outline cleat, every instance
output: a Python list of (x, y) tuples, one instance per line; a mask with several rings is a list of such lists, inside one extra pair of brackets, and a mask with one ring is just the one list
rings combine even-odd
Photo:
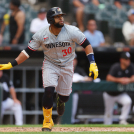
[(54, 126), (54, 124), (52, 118), (52, 108), (50, 109), (45, 109), (43, 106), (43, 113), (44, 119), (43, 124), (42, 131), (51, 131), (53, 126)]
[(51, 131), (53, 129), (46, 128), (42, 128), (42, 131)]
[(120, 120), (119, 124), (124, 125), (128, 125), (129, 123), (125, 120)]
[(65, 108), (65, 103), (60, 101), (59, 96), (57, 98), (57, 112), (59, 116), (62, 116), (64, 114)]

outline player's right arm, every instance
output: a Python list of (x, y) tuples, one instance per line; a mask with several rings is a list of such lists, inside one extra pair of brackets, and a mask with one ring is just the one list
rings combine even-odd
[[(26, 49), (22, 51), (19, 55), (14, 61), (10, 62), (7, 64), (0, 64), (0, 70), (5, 70), (13, 68), (13, 67), (22, 63), (30, 57), (30, 56), (33, 52), (33, 51), (28, 48), (26, 48)], [(29, 49), (29, 51), (30, 51), (32, 52), (28, 54), (27, 50)]]
[(35, 51), (40, 47), (40, 43), (41, 41), (38, 35), (38, 33), (37, 33), (35, 34), (34, 34), (30, 41), (29, 40), (28, 47), (24, 50), (22, 50), (18, 57), (13, 61), (8, 63), (9, 64), (0, 64), (0, 70), (5, 70), (13, 68), (13, 67), (22, 63), (30, 57), (33, 53)]
[(21, 64), (23, 62), (27, 59), (29, 58), (22, 52), (21, 52), (17, 58), (12, 62), (10, 62), (7, 64), (0, 64), (0, 70), (5, 70), (10, 69), (17, 65)]

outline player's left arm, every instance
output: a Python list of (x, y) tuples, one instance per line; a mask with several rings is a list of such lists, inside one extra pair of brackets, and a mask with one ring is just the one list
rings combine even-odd
[(85, 52), (90, 63), (89, 74), (90, 77), (93, 73), (94, 76), (94, 78), (95, 80), (98, 76), (98, 68), (95, 62), (94, 55), (92, 47), (87, 39), (85, 39), (85, 40), (81, 45), (85, 50)]
[(90, 43), (85, 36), (77, 27), (73, 27), (72, 31), (74, 31), (70, 34), (72, 34), (72, 40), (83, 47), (85, 50), (85, 52), (90, 63), (89, 74), (90, 77), (93, 73), (94, 76), (94, 78), (95, 80), (98, 76), (98, 68), (95, 62), (94, 55), (92, 47)]

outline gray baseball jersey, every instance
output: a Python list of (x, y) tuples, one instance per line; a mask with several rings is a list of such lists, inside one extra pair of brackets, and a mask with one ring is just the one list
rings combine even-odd
[(73, 74), (73, 60), (75, 56), (75, 42), (81, 45), (85, 40), (86, 39), (84, 34), (77, 28), (74, 26), (68, 25), (64, 25), (61, 30), (58, 36), (57, 37), (49, 31), (49, 26), (46, 27), (34, 34), (31, 40), (28, 45), (29, 49), (33, 50), (33, 51), (37, 50), (40, 46), (43, 48), (44, 54), (45, 55), (43, 64), (42, 69), (43, 85), (44, 89), (46, 87), (52, 86), (56, 88), (57, 93), (62, 95), (66, 96), (70, 95), (71, 91), (72, 82)]
[(44, 58), (49, 61), (55, 64), (63, 66), (67, 65), (70, 62), (74, 59), (75, 53), (75, 42), (80, 45), (84, 42), (86, 38), (84, 34), (76, 27), (75, 26), (67, 25), (66, 24), (62, 27), (61, 31), (57, 37), (49, 31), (49, 26), (47, 26), (41, 30), (34, 34), (28, 45), (28, 47), (34, 51), (38, 49), (41, 46), (43, 49), (45, 57)]

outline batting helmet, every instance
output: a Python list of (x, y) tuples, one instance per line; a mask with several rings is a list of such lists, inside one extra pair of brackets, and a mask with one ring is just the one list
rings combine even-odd
[(48, 23), (52, 24), (56, 21), (54, 21), (54, 16), (61, 14), (64, 15), (66, 14), (62, 12), (61, 8), (57, 7), (54, 7), (50, 9), (47, 13), (47, 19)]

